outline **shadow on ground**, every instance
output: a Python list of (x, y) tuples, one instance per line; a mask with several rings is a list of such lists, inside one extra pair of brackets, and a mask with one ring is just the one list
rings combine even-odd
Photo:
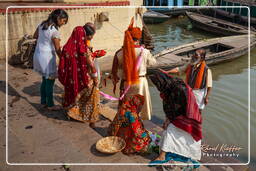
[[(9, 83), (8, 86), (8, 107), (14, 107), (14, 104), (20, 100), (22, 99), (29, 103), (31, 105), (42, 115), (48, 118), (51, 118), (61, 120), (68, 121), (68, 119), (65, 114), (65, 112), (64, 110), (56, 111), (50, 111), (45, 108), (42, 107), (41, 104), (35, 103), (32, 102), (25, 97), (21, 96)], [(31, 86), (24, 88), (24, 91), (31, 95), (31, 96), (35, 96), (36, 92), (39, 88), (39, 84), (37, 83), (36, 83)], [(5, 95), (6, 91), (6, 87), (5, 89), (6, 82), (4, 81), (0, 81), (0, 91), (2, 91)], [(32, 113), (29, 117), (33, 117)]]
[[(27, 87), (24, 87), (22, 91), (26, 94), (28, 94), (30, 96), (40, 96), (40, 90), (41, 82), (37, 81), (38, 82), (35, 82), (31, 85)], [(54, 84), (54, 91), (55, 97), (54, 95), (54, 100), (61, 104), (62, 102), (61, 96), (64, 92), (63, 89), (56, 84)]]

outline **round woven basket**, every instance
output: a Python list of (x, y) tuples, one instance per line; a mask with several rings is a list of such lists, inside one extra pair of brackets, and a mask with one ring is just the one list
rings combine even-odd
[(104, 153), (111, 154), (116, 153), (121, 151), (125, 148), (126, 144), (124, 140), (122, 138), (115, 136), (108, 136), (110, 137), (105, 137), (97, 141), (96, 145), (96, 149), (101, 152)]

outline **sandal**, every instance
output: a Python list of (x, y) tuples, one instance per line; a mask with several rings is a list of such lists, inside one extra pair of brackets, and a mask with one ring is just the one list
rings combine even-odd
[(47, 108), (47, 104), (41, 104), (41, 108)]

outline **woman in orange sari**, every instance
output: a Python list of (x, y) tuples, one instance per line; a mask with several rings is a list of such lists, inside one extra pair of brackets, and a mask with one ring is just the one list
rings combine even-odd
[(99, 108), (99, 96), (97, 72), (94, 63), (94, 56), (89, 47), (89, 42), (93, 37), (95, 33), (95, 27), (92, 23), (88, 23), (83, 26), (78, 26), (73, 30), (72, 34), (66, 44), (64, 45), (59, 65), (59, 80), (64, 86), (65, 90), (63, 106), (67, 111), (67, 115), (72, 118), (84, 122), (89, 122), (91, 127), (93, 127), (98, 118)]

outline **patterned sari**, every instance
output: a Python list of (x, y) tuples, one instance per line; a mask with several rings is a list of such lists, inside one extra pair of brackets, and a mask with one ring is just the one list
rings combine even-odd
[[(96, 70), (93, 65), (89, 65), (86, 55), (89, 49), (87, 45), (87, 39), (85, 29), (81, 26), (77, 26), (73, 31), (68, 41), (63, 48), (62, 55), (60, 59), (58, 74), (59, 74), (59, 81), (63, 84), (65, 93), (64, 96), (63, 106), (67, 111), (68, 116), (74, 119), (85, 122), (94, 122), (98, 119), (99, 107), (99, 92), (98, 88), (93, 86), (91, 77), (90, 76), (91, 72)], [(91, 60), (90, 63), (94, 63)]]
[(128, 99), (123, 101), (122, 105), (119, 109), (119, 111), (112, 122), (109, 127), (109, 134), (118, 136), (124, 139), (126, 143), (126, 146), (122, 153), (129, 154), (148, 151), (147, 150), (148, 146), (151, 141), (150, 137), (142, 122), (142, 121), (139, 116), (139, 112), (140, 112), (144, 102), (144, 96), (138, 94), (132, 96)]

